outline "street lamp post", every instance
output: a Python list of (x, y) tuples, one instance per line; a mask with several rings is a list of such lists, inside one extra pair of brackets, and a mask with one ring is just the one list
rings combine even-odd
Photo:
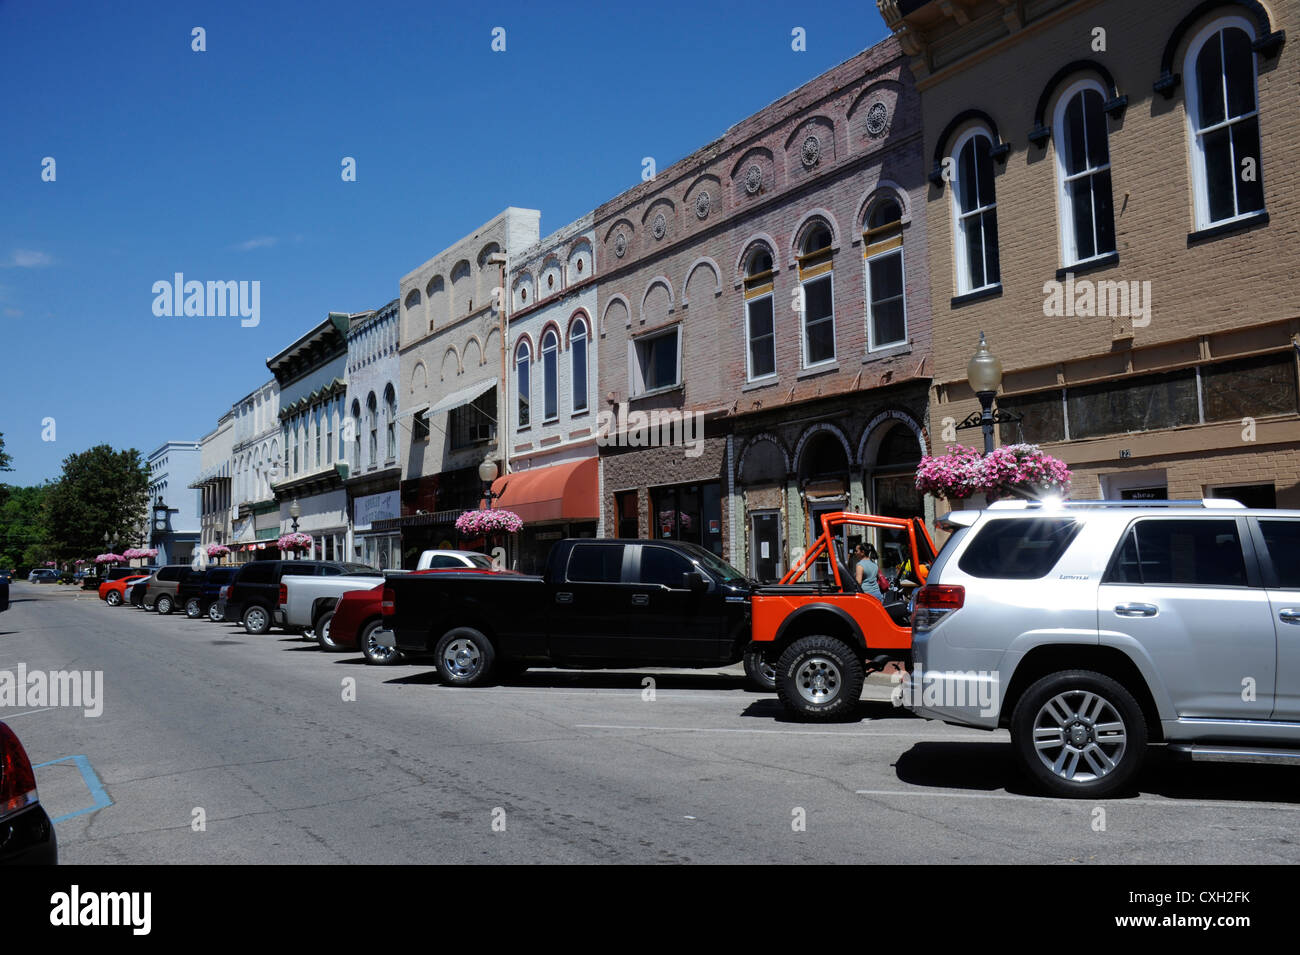
[(955, 429), (962, 430), (979, 427), (983, 433), (985, 455), (994, 451), (993, 429), (995, 424), (1016, 423), (1022, 420), (1022, 415), (994, 408), (995, 399), (1002, 380), (1002, 368), (1000, 360), (990, 351), (982, 331), (976, 354), (970, 359), (967, 369), (968, 382), (980, 403), (981, 411), (969, 414)]
[(493, 493), (492, 484), (498, 475), (498, 463), (490, 457), (485, 457), (478, 467), (478, 474), (484, 485), (483, 497), (487, 504), (488, 509), (491, 509), (493, 499), (498, 496)]
[(292, 531), (297, 533), (299, 525), (299, 518), (301, 514), (301, 508), (298, 499), (296, 498), (290, 503), (289, 512), (292, 523)]

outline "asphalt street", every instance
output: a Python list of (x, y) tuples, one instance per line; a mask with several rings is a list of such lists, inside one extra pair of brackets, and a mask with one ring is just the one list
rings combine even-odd
[[(775, 696), (746, 691), (739, 667), (718, 671), (585, 672), (533, 670), (500, 686), (467, 690), (442, 687), (429, 664), (367, 667), (358, 653), (326, 654), (302, 639), (278, 633), (253, 638), (237, 626), (105, 606), (92, 592), (21, 582), (12, 585), (13, 606), (0, 617), (0, 669), (102, 671), (103, 715), (87, 717), (82, 709), (0, 706), (34, 762), (42, 801), (55, 821), (63, 863), (638, 863), (1300, 863), (1300, 777), (1288, 767), (1150, 762), (1134, 795), (1096, 803), (1029, 795), (1012, 766), (1007, 736), (924, 722), (884, 702), (864, 701), (852, 722), (811, 726), (786, 721)], [(654, 679), (653, 700), (642, 683)]]

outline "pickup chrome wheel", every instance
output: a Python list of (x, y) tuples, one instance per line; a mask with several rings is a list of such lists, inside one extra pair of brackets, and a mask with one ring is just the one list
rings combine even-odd
[(469, 628), (457, 628), (450, 631), (439, 640), (435, 649), (438, 673), (449, 686), (474, 686), (485, 682), (492, 668), (495, 654), (490, 641), (479, 631)]
[(187, 618), (192, 619), (196, 619), (202, 616), (202, 609), (200, 600), (197, 598), (189, 598), (185, 605), (185, 613)]
[(382, 620), (373, 620), (362, 629), (358, 641), (367, 663), (377, 665), (389, 665), (401, 661), (401, 653), (395, 648), (382, 646), (375, 639), (377, 632), (384, 629)]
[(1145, 718), (1133, 696), (1113, 678), (1093, 671), (1073, 670), (1046, 676), (1030, 686), (1017, 705), (1011, 721), (1012, 743), (1021, 766), (1041, 787), (1058, 796), (1093, 797), (1110, 793), (1128, 784), (1140, 767), (1148, 737)]
[(839, 638), (823, 635), (810, 635), (796, 640), (782, 654), (776, 666), (776, 687), (779, 698), (788, 710), (798, 718), (806, 720), (827, 720), (842, 717), (852, 712), (860, 697), (865, 677), (865, 668), (856, 651)]
[(108, 592), (105, 599), (107, 604), (110, 606), (118, 606), (122, 604), (123, 600), (122, 596), (116, 589)]
[(773, 692), (776, 688), (776, 667), (765, 659), (764, 655), (767, 648), (764, 644), (751, 644), (746, 648), (743, 658), (743, 665), (752, 688), (761, 692)]
[(331, 639), (331, 628), (334, 611), (330, 610), (318, 617), (313, 627), (314, 637), (322, 649), (331, 652), (336, 652), (346, 649)]

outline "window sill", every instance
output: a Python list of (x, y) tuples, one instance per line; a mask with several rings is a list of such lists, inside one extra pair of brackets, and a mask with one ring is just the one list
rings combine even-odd
[(823, 374), (838, 371), (839, 365), (837, 360), (829, 361), (806, 367), (797, 374), (796, 379), (803, 379), (817, 376)]
[(774, 385), (779, 383), (779, 376), (773, 374), (748, 381), (742, 385), (742, 392), (747, 392), (757, 390)]
[(1078, 275), (1101, 270), (1113, 266), (1119, 262), (1119, 256), (1117, 250), (1104, 255), (1078, 262), (1069, 266), (1057, 269), (1055, 276), (1057, 282), (1065, 281), (1068, 275)]
[(630, 400), (637, 400), (668, 393), (678, 390), (684, 390), (684, 383), (678, 383), (657, 388), (645, 391), (628, 396)]
[(950, 308), (957, 308), (969, 303), (989, 298), (1000, 297), (1003, 291), (1000, 283), (953, 297), (950, 303)]
[(910, 354), (913, 350), (913, 345), (910, 340), (895, 344), (882, 346), (875, 349), (869, 349), (866, 356), (861, 360), (865, 363), (879, 359), (892, 357), (898, 355)]
[(1187, 234), (1187, 243), (1189, 247), (1224, 236), (1249, 230), (1253, 228), (1266, 226), (1269, 222), (1269, 213), (1266, 210), (1250, 214)]
[(558, 424), (559, 420), (559, 416), (557, 415), (552, 417), (543, 419), (542, 424), (544, 426)]

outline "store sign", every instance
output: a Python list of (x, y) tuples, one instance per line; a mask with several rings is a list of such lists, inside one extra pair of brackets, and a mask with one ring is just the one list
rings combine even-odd
[(367, 529), (376, 521), (400, 517), (400, 503), (398, 490), (378, 494), (359, 497), (354, 500), (354, 529), (359, 530)]

